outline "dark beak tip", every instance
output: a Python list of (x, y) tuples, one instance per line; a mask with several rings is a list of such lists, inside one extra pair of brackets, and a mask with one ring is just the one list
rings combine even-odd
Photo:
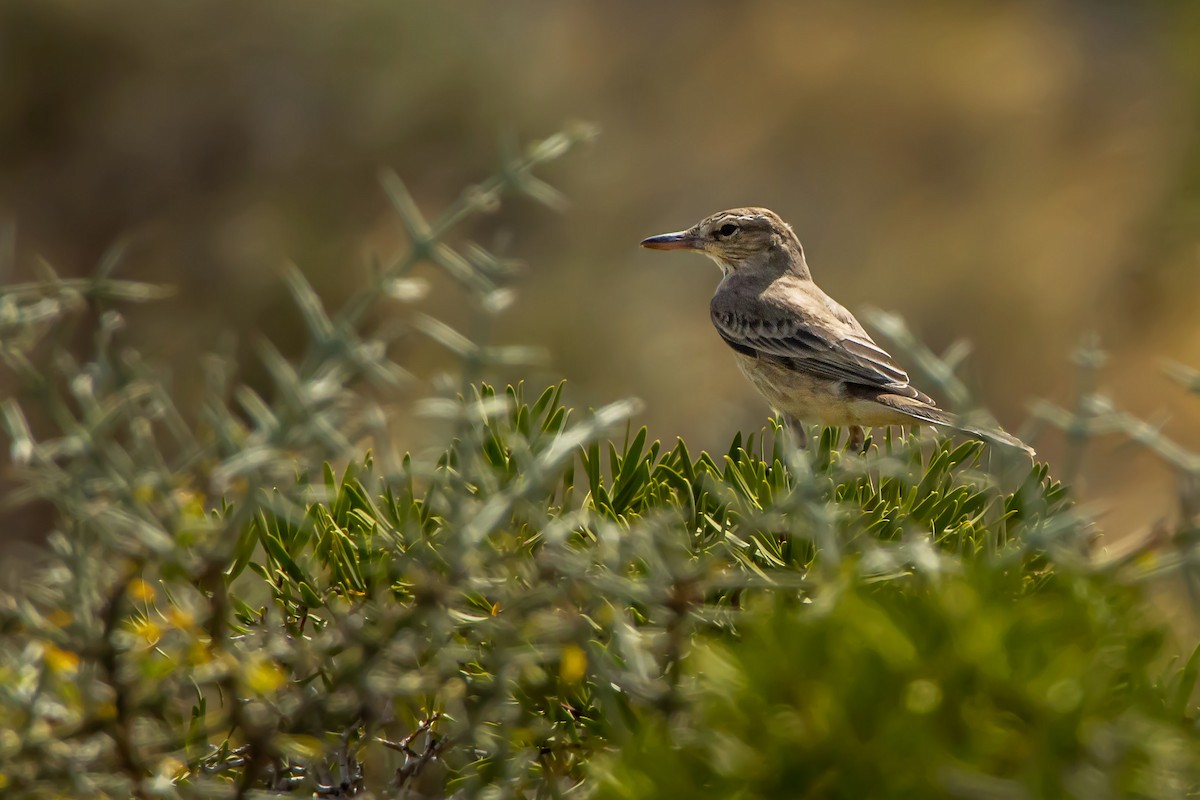
[(690, 237), (684, 232), (677, 232), (648, 237), (640, 242), (640, 246), (644, 248), (661, 250), (680, 249), (682, 250), (693, 249), (693, 243)]

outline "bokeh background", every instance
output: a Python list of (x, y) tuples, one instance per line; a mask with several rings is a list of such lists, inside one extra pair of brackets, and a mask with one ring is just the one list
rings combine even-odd
[[(360, 283), (369, 256), (403, 246), (401, 231), (376, 178), (381, 166), (396, 169), (430, 216), (497, 165), (504, 141), (543, 137), (572, 119), (594, 122), (603, 134), (586, 152), (553, 165), (546, 176), (572, 199), (562, 214), (517, 201), (464, 233), (527, 266), (516, 305), (502, 318), (498, 339), (546, 345), (551, 365), (526, 373), (533, 383), (567, 377), (571, 403), (587, 406), (638, 395), (653, 435), (721, 449), (736, 429), (758, 429), (767, 413), (710, 327), (706, 305), (719, 276), (705, 258), (639, 251), (642, 236), (684, 227), (721, 207), (768, 205), (794, 224), (819, 284), (855, 312), (873, 306), (899, 312), (936, 351), (963, 337), (975, 345), (964, 374), (1007, 428), (1020, 430), (1033, 397), (1070, 403), (1076, 377), (1069, 356), (1083, 335), (1094, 331), (1111, 356), (1100, 381), (1121, 408), (1161, 421), (1172, 438), (1200, 443), (1200, 404), (1161, 374), (1164, 358), (1200, 367), (1200, 3), (1083, 0), (882, 3), (869, 1), (702, 3), (667, 0), (599, 3), (283, 2), (72, 3), (58, 0), (6, 0), (0, 4), (0, 215), (16, 224), (20, 269), (43, 257), (64, 274), (87, 274), (117, 240), (129, 243), (119, 274), (174, 284), (176, 299), (133, 313), (131, 333), (186, 384), (200, 354), (227, 334), (244, 341), (261, 332), (286, 346), (300, 323), (280, 279), (280, 264), (295, 262), (332, 306)], [(1147, 453), (1114, 440), (1097, 444), (1082, 478), (1085, 496), (1103, 504), (1106, 528), (1119, 533), (1175, 512), (1172, 476)], [(454, 323), (470, 314), (461, 296), (431, 271), (434, 313)], [(436, 374), (447, 356), (433, 343), (414, 340), (412, 359), (424, 377)], [(1035, 442), (1052, 463), (1063, 452), (1061, 435)]]

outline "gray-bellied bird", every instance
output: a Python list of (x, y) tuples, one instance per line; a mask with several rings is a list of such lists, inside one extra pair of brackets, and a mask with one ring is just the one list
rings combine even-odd
[(864, 427), (927, 423), (954, 428), (983, 439), (1022, 449), (1032, 456), (1034, 451), (1015, 437), (999, 429), (984, 429), (965, 424), (910, 384), (907, 373), (874, 342), (854, 316), (822, 291), (813, 281), (800, 242), (790, 226), (769, 209), (741, 208), (720, 212), (683, 231), (648, 237), (640, 245), (652, 249), (697, 251), (712, 258), (724, 274), (711, 302), (711, 319), (722, 339), (733, 349), (742, 372), (795, 431), (800, 420), (850, 428), (850, 447), (860, 450), (864, 441)]

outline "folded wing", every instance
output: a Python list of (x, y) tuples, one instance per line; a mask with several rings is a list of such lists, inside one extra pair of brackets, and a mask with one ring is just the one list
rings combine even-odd
[(770, 360), (782, 366), (818, 377), (901, 395), (932, 404), (931, 399), (908, 384), (908, 374), (895, 363), (888, 353), (876, 345), (846, 311), (826, 298), (817, 298), (825, 303), (790, 302), (785, 304), (765, 300), (760, 296), (749, 298), (742, 297), (732, 304), (718, 294), (711, 307), (712, 321), (723, 340), (731, 347), (744, 355)]

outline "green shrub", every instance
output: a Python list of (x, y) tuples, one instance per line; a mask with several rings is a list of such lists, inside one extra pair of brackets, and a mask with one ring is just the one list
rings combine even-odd
[(850, 580), (810, 608), (799, 609), (773, 600), (754, 608), (737, 641), (705, 638), (686, 659), (682, 710), (671, 717), (646, 715), (617, 755), (601, 766), (601, 798), (701, 797), (960, 798), (1176, 798), (1193, 796), (1200, 784), (1197, 731), (1186, 701), (1197, 664), (1194, 656), (1187, 676), (1162, 674), (1163, 633), (1128, 594), (1087, 576), (1055, 575), (1030, 592), (1018, 574), (975, 564), (958, 573), (915, 586), (890, 583), (865, 586)]

